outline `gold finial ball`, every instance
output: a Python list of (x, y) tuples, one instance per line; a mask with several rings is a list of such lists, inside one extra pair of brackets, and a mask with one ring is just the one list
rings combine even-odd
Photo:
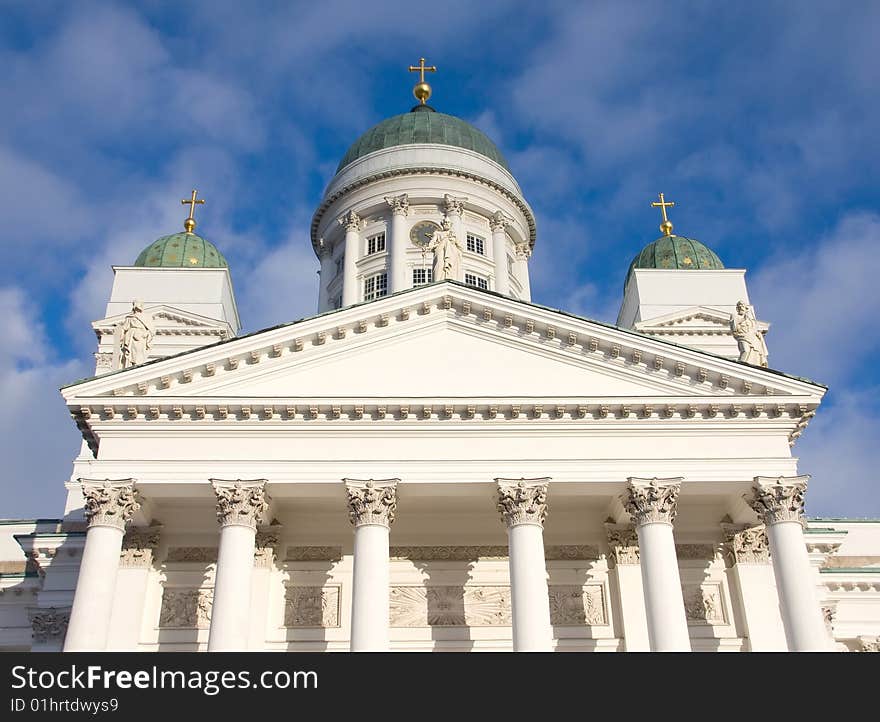
[(431, 95), (432, 90), (429, 84), (425, 82), (421, 82), (416, 84), (413, 90), (413, 94), (423, 105)]
[(670, 236), (672, 234), (673, 224), (667, 220), (660, 225), (660, 229), (666, 236)]
[(187, 218), (184, 222), (185, 232), (189, 234), (192, 234), (196, 224), (195, 220), (191, 218)]

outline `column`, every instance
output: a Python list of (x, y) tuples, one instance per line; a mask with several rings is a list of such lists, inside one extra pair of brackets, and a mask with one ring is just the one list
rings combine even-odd
[(605, 526), (610, 552), (611, 571), (609, 575), (616, 583), (616, 596), (619, 603), (621, 631), (626, 651), (650, 651), (650, 645), (645, 610), (645, 602), (639, 558), (638, 535), (633, 525), (606, 523)]
[(389, 548), (390, 526), (394, 519), (397, 505), (396, 490), (399, 479), (367, 480), (343, 479), (347, 494), (350, 521), (354, 526), (354, 553), (350, 650), (354, 652), (373, 651), (388, 651), (390, 642), (389, 627), (389, 595), (390, 591)]
[(531, 249), (527, 241), (516, 246), (516, 260), (518, 275), (522, 288), (523, 294), (523, 300), (531, 301), (530, 284), (528, 266), (528, 260), (531, 255)]
[(804, 516), (804, 499), (809, 475), (789, 477), (755, 477), (752, 497), (746, 499), (765, 524), (786, 636), (790, 651), (820, 651), (829, 649), (828, 639), (819, 605), (816, 598), (813, 571), (810, 565), (803, 534)]
[(334, 278), (334, 264), (332, 260), (332, 247), (321, 238), (319, 242), (320, 272), (319, 270), (319, 294), (318, 311), (319, 313), (329, 310), (330, 303), (328, 287), (330, 283)]
[(123, 538), (117, 587), (110, 622), (110, 639), (107, 649), (122, 651), (137, 651), (143, 625), (144, 607), (148, 592), (148, 586), (154, 560), (154, 554), (160, 539), (161, 525), (154, 524), (147, 527), (130, 527)]
[(247, 649), (249, 617), (255, 546), (256, 527), (269, 505), (265, 491), (266, 479), (246, 480), (230, 480), (210, 479), (218, 501), (216, 508), (218, 521), (221, 527), (208, 646), (208, 651), (241, 651)]
[(357, 262), (360, 251), (360, 237), (361, 217), (353, 210), (351, 210), (337, 220), (345, 229), (343, 279), (343, 289), (342, 306), (345, 307), (357, 303), (360, 297), (360, 293), (357, 281)]
[(735, 525), (731, 523), (721, 523), (725, 541), (725, 553), (732, 588), (736, 588), (740, 602), (740, 612), (745, 626), (744, 633), (748, 640), (749, 651), (785, 651), (787, 646), (770, 560), (768, 540), (764, 526)]
[(84, 511), (88, 527), (79, 574), (63, 651), (101, 651), (106, 649), (121, 549), (125, 526), (140, 505), (135, 497), (134, 481), (130, 479), (112, 481), (107, 480), (80, 479), (84, 503)]
[(652, 479), (630, 478), (628, 491), (622, 500), (636, 527), (639, 541), (640, 560), (651, 651), (690, 651), (690, 643), (673, 534), (673, 524), (682, 478)]
[[(449, 194), (444, 194), (444, 209), (446, 216), (450, 222), (451, 228), (462, 249), (466, 248), (466, 235), (463, 229), (463, 221), (464, 203), (468, 200), (467, 197), (456, 197)], [(462, 271), (462, 277), (450, 280), (463, 281), (463, 268)]]
[(409, 239), (406, 230), (406, 217), (409, 211), (408, 194), (402, 194), (394, 197), (385, 197), (385, 201), (391, 209), (392, 213), (390, 228), (390, 236), (387, 240), (390, 248), (390, 259), (388, 271), (389, 287), (391, 293), (403, 290), (411, 286), (411, 279), (407, 279), (405, 262), (406, 252), (409, 245)]
[(552, 630), (549, 608), (549, 599), (543, 535), (543, 526), (547, 513), (547, 489), (549, 478), (515, 480), (496, 478), (497, 488), (497, 507), (508, 529), (509, 559), (509, 570), (511, 593), (513, 648), (515, 652), (540, 651), (552, 651)]
[(273, 573), (276, 569), (276, 561), (281, 542), (282, 527), (279, 523), (258, 527), (255, 540), (254, 569), (253, 573), (248, 638), (248, 649), (262, 649), (266, 640), (267, 614), (271, 606), (273, 592), (281, 592), (277, 587), (273, 590)]
[(506, 227), (510, 224), (508, 220), (499, 209), (490, 219), (490, 228), (492, 233), (493, 255), (495, 270), (495, 285), (493, 290), (506, 296), (510, 293), (507, 247)]

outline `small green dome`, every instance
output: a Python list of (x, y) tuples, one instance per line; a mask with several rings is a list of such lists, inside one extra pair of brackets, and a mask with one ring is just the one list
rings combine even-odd
[(718, 256), (710, 249), (698, 240), (673, 235), (661, 237), (646, 246), (632, 261), (627, 272), (626, 282), (628, 282), (633, 269), (708, 270), (724, 269), (724, 265)]
[(229, 267), (226, 259), (212, 243), (197, 235), (182, 232), (158, 238), (140, 253), (134, 264), (139, 267), (192, 268), (222, 268)]
[(509, 170), (505, 159), (494, 143), (483, 133), (473, 126), (457, 117), (440, 113), (426, 105), (420, 105), (405, 113), (384, 120), (367, 131), (349, 148), (339, 164), (337, 173), (353, 161), (375, 151), (401, 145), (426, 143), (452, 146), (471, 150), (483, 155)]

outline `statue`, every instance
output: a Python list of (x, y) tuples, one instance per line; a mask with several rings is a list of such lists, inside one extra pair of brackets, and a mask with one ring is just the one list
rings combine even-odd
[(132, 310), (125, 318), (122, 323), (119, 344), (121, 368), (128, 368), (142, 363), (147, 360), (147, 352), (151, 347), (155, 332), (151, 316), (144, 314), (144, 305), (142, 301), (136, 299), (132, 304)]
[(426, 249), (434, 252), (433, 265), (433, 280), (461, 280), (461, 265), (463, 249), (452, 228), (448, 218), (444, 218), (439, 229), (432, 234), (432, 238)]
[(741, 300), (736, 303), (736, 313), (731, 315), (730, 325), (733, 336), (737, 339), (740, 355), (739, 360), (757, 366), (768, 367), (768, 352), (763, 335), (759, 328), (753, 309), (750, 305)]

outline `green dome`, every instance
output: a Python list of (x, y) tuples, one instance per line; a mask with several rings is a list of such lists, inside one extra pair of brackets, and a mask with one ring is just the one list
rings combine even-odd
[(222, 268), (229, 267), (226, 259), (212, 243), (197, 235), (182, 232), (158, 238), (140, 253), (134, 264), (139, 267), (190, 268)]
[(460, 118), (437, 112), (428, 106), (416, 106), (412, 111), (386, 119), (365, 132), (348, 150), (339, 164), (337, 172), (355, 160), (375, 151), (400, 145), (425, 143), (447, 145), (472, 150), (494, 161), (509, 170), (505, 159), (493, 142), (482, 132)]
[(661, 237), (649, 244), (635, 257), (630, 265), (627, 275), (627, 283), (634, 269), (709, 270), (723, 269), (724, 265), (718, 256), (704, 244), (697, 240), (674, 235)]

